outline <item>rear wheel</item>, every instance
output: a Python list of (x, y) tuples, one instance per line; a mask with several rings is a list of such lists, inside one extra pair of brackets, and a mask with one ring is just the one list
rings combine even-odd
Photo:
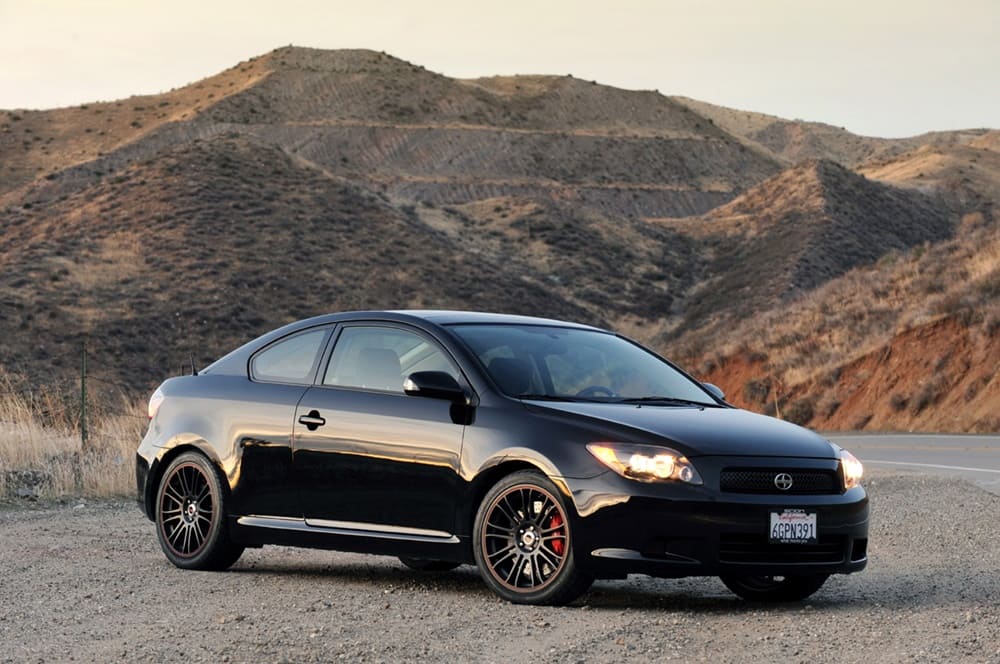
[(489, 587), (500, 596), (514, 603), (562, 605), (576, 599), (590, 587), (594, 578), (578, 569), (573, 555), (571, 530), (566, 508), (557, 488), (541, 472), (521, 471), (504, 478), (487, 493), (477, 513), (474, 530), (474, 554), (482, 577)]
[(156, 516), (158, 539), (167, 558), (176, 566), (187, 569), (218, 570), (229, 568), (240, 556), (245, 548), (230, 541), (225, 524), (225, 497), (222, 485), (214, 466), (203, 455), (193, 452), (185, 452), (172, 461), (163, 474), (157, 491)]
[(404, 557), (400, 556), (399, 559), (403, 564), (412, 569), (424, 572), (439, 572), (450, 571), (461, 565), (455, 562), (429, 559)]
[(803, 600), (817, 591), (825, 582), (829, 575), (822, 574), (812, 575), (782, 576), (720, 576), (722, 582), (733, 592), (740, 597), (749, 601), (766, 602), (791, 602)]

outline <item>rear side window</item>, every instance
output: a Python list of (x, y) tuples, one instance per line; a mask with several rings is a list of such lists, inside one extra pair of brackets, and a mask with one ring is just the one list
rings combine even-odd
[(251, 363), (251, 376), (258, 381), (304, 384), (311, 384), (313, 374), (329, 329), (324, 328), (301, 333), (277, 342), (254, 356)]

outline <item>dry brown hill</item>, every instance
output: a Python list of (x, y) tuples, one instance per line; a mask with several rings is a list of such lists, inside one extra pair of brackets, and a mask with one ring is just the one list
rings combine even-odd
[[(18, 172), (0, 187), (0, 194), (41, 173), (70, 183), (111, 172), (197, 138), (237, 134), (273, 144), (324, 169), (402, 199), (458, 205), (495, 196), (519, 196), (541, 201), (570, 198), (611, 215), (672, 216), (703, 213), (780, 170), (778, 160), (746, 146), (686, 107), (654, 92), (630, 92), (566, 77), (534, 77), (464, 81), (449, 78), (373, 50), (329, 51), (288, 47), (240, 65), (226, 73), (166, 95), (84, 109), (33, 112), (7, 124), (13, 133), (0, 147), (0, 162), (16, 161)], [(92, 139), (93, 124), (119, 107), (107, 135)], [(47, 173), (55, 163), (62, 167), (82, 161), (73, 172)], [(61, 122), (71, 128), (56, 132)]]
[(960, 145), (977, 139), (989, 130), (983, 129), (935, 132), (907, 138), (891, 139), (856, 135), (843, 128), (823, 123), (800, 120), (791, 120), (756, 112), (737, 110), (683, 97), (674, 97), (675, 100), (707, 118), (724, 130), (745, 140), (748, 145), (761, 147), (764, 151), (792, 164), (811, 159), (825, 159), (835, 161), (849, 167), (854, 167), (873, 160), (887, 159), (924, 145)]
[[(625, 91), (566, 76), (519, 76), (457, 81), (378, 52), (283, 48), (171, 93), (51, 111), (0, 112), (0, 371), (17, 371), (43, 383), (75, 372), (80, 342), (88, 340), (97, 377), (144, 389), (174, 371), (192, 350), (199, 364), (284, 321), (334, 309), (400, 307), (476, 308), (569, 318), (613, 326), (703, 370), (744, 404), (822, 426), (985, 428), (998, 399), (985, 371), (996, 351), (998, 233), (997, 132), (949, 132), (904, 140), (868, 139), (828, 126), (748, 114), (648, 92)], [(945, 375), (925, 392), (917, 390), (929, 370)], [(864, 161), (861, 176), (844, 167)], [(887, 353), (900, 363), (873, 363)]]
[[(744, 319), (710, 337), (694, 334), (676, 342), (675, 350), (698, 366), (703, 375), (720, 383), (736, 404), (774, 413), (776, 397), (783, 414), (812, 425), (832, 429), (920, 429), (997, 431), (1000, 427), (997, 416), (1000, 349), (1000, 228), (986, 223), (944, 242), (886, 254), (878, 263), (853, 270), (794, 301)], [(713, 350), (704, 353), (706, 342)]]
[(41, 111), (33, 110), (16, 110), (0, 111), (0, 195), (37, 178), (51, 175), (72, 165), (85, 163), (149, 134), (166, 124), (188, 120), (219, 100), (254, 84), (267, 72), (266, 57), (240, 64), (229, 70), (176, 90), (157, 95), (134, 96), (124, 100), (88, 103), (80, 106)]
[(868, 177), (898, 186), (941, 194), (952, 200), (957, 207), (968, 213), (979, 213), (988, 217), (1000, 218), (1000, 141), (997, 137), (998, 132), (992, 132), (966, 144), (958, 145), (926, 145), (893, 158), (867, 163), (858, 170)]
[(236, 138), (218, 138), (173, 149), (64, 197), (36, 196), (46, 201), (6, 211), (0, 245), (0, 352), (6, 370), (37, 375), (44, 365), (49, 377), (76, 367), (78, 345), (87, 338), (95, 355), (94, 371), (117, 380), (144, 385), (175, 369), (189, 350), (202, 363), (278, 324), (326, 311), (390, 307), (499, 309), (601, 321), (601, 317), (567, 302), (531, 278), (490, 257), (467, 253), (456, 241), (374, 195), (302, 163), (275, 148)]
[(917, 192), (895, 188), (871, 181), (829, 161), (812, 161), (793, 167), (704, 216), (685, 220), (661, 222), (700, 240), (707, 262), (704, 279), (691, 294), (679, 331), (687, 332), (705, 325), (728, 328), (732, 320), (780, 306), (860, 265), (873, 263), (888, 252), (949, 238), (956, 219), (939, 200)]

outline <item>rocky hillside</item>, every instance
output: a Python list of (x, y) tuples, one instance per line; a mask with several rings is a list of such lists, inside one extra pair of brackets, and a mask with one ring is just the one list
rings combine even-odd
[(283, 48), (169, 93), (46, 111), (0, 111), (0, 372), (17, 373), (37, 384), (69, 384), (86, 342), (95, 378), (142, 393), (193, 355), (199, 364), (280, 323), (331, 310), (391, 307), (473, 308), (570, 318), (609, 326), (648, 342), (723, 386), (737, 403), (825, 428), (992, 428), (998, 399), (991, 371), (998, 359), (1000, 147), (996, 131), (947, 132), (910, 139), (867, 139), (830, 126), (747, 113), (659, 93), (621, 90), (567, 76), (519, 76), (457, 81), (379, 52)]
[(663, 224), (699, 238), (707, 264), (704, 279), (699, 282), (685, 312), (684, 330), (696, 329), (707, 320), (727, 328), (732, 321), (792, 300), (846, 273), (856, 266), (872, 264), (891, 250), (904, 250), (925, 243), (943, 241), (953, 235), (954, 217), (938, 199), (919, 192), (900, 189), (869, 180), (831, 161), (809, 161), (785, 171), (703, 216)]

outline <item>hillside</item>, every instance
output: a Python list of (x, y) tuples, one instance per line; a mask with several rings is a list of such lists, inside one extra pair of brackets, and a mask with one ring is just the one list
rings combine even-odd
[[(57, 174), (63, 182), (90, 179), (198, 138), (235, 134), (272, 144), (325, 170), (404, 200), (456, 205), (495, 196), (520, 196), (544, 201), (570, 198), (611, 215), (678, 216), (705, 212), (781, 169), (772, 157), (750, 149), (684, 106), (652, 92), (630, 92), (566, 77), (526, 77), (523, 85), (504, 79), (454, 80), (380, 53), (369, 51), (326, 51), (290, 47), (275, 51), (215, 77), (168, 94), (93, 107), (8, 115), (21, 117), (0, 128), (8, 138), (0, 145), (0, 160), (25, 165), (0, 189), (0, 193), (25, 182), (24, 174), (57, 177), (47, 171), (55, 164), (83, 163), (75, 172)], [(109, 127), (107, 135), (92, 138), (101, 113)], [(112, 118), (110, 109), (124, 109)], [(65, 123), (75, 129), (56, 130)]]
[(79, 106), (44, 111), (0, 110), (0, 195), (40, 177), (50, 176), (74, 164), (84, 164), (150, 134), (164, 125), (189, 120), (218, 100), (254, 84), (266, 73), (266, 58), (239, 65), (222, 73), (170, 92), (158, 95), (134, 96), (124, 100), (83, 104)]
[(958, 208), (997, 219), (1000, 212), (1000, 141), (997, 137), (999, 132), (993, 132), (963, 145), (926, 145), (892, 158), (867, 163), (858, 170), (865, 176), (891, 184), (921, 191), (939, 193), (954, 201)]
[[(912, 251), (887, 253), (877, 264), (855, 269), (789, 304), (743, 320), (707, 339), (701, 335), (690, 335), (673, 346), (708, 380), (717, 381), (736, 404), (773, 413), (777, 406), (784, 415), (816, 427), (835, 429), (1000, 431), (997, 409), (1000, 387), (996, 369), (1000, 364), (1000, 233), (994, 224), (970, 229), (957, 238)], [(714, 350), (704, 352), (706, 341)]]
[(871, 264), (891, 250), (901, 250), (951, 237), (955, 219), (940, 202), (921, 193), (894, 188), (866, 179), (831, 161), (810, 161), (787, 170), (701, 217), (660, 223), (686, 233), (700, 242), (707, 262), (704, 279), (696, 286), (679, 331), (687, 332), (705, 325), (728, 328), (733, 320), (764, 311), (818, 287), (860, 265)]
[(7, 212), (0, 244), (0, 354), (8, 371), (35, 373), (44, 364), (63, 369), (75, 363), (80, 343), (86, 338), (99, 358), (94, 371), (136, 384), (149, 383), (192, 351), (202, 363), (276, 325), (324, 311), (386, 307), (490, 308), (526, 312), (550, 311), (552, 315), (601, 321), (498, 262), (466, 253), (450, 239), (363, 190), (300, 163), (275, 148), (236, 139), (215, 138), (172, 150), (65, 197)]
[(790, 120), (761, 113), (733, 109), (683, 97), (674, 97), (676, 101), (710, 120), (720, 128), (744, 140), (747, 144), (790, 164), (813, 159), (831, 160), (849, 167), (856, 167), (871, 161), (885, 160), (925, 145), (961, 145), (975, 140), (988, 131), (984, 129), (957, 131), (934, 132), (914, 137), (891, 139), (856, 135), (843, 128), (823, 123), (800, 120)]
[(18, 373), (32, 383), (70, 385), (85, 341), (95, 379), (143, 393), (193, 355), (198, 365), (283, 322), (326, 311), (367, 308), (438, 307), (490, 310), (569, 318), (613, 327), (653, 346), (724, 387), (737, 403), (827, 428), (987, 429), (999, 404), (990, 368), (998, 365), (1000, 247), (1000, 134), (982, 129), (903, 139), (860, 138), (835, 127), (738, 111), (653, 92), (621, 90), (567, 76), (510, 76), (458, 81), (373, 50), (327, 51), (289, 47), (274, 51), (188, 86), (158, 95), (44, 111), (0, 111), (0, 373)]

